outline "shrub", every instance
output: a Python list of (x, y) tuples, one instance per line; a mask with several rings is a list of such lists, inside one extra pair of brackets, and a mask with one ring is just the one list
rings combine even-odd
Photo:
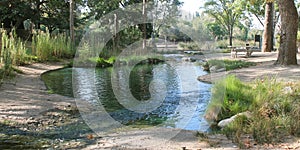
[(258, 80), (252, 83), (245, 84), (233, 76), (229, 76), (223, 80), (217, 82), (212, 89), (212, 98), (206, 112), (205, 117), (210, 120), (217, 121), (230, 117), (240, 112), (249, 111), (253, 114), (251, 118), (241, 118), (237, 119), (228, 126), (223, 129), (223, 132), (231, 139), (239, 144), (240, 144), (242, 134), (250, 134), (259, 143), (272, 143), (281, 141), (285, 136), (289, 135), (300, 136), (300, 129), (299, 125), (300, 121), (300, 96), (299, 91), (300, 87), (300, 83), (288, 83), (288, 84), (276, 81), (274, 78), (266, 78), (262, 80)]
[(7, 31), (2, 28), (0, 28), (1, 41), (0, 54), (0, 67), (1, 71), (0, 72), (1, 76), (0, 78), (4, 78), (6, 76), (10, 76), (12, 73), (14, 64), (15, 65), (22, 65), (27, 63), (27, 55), (26, 53), (27, 49), (25, 46), (24, 42), (22, 42), (20, 38), (17, 38), (15, 33), (15, 29), (11, 29), (13, 30), (8, 34)]
[(242, 68), (243, 68), (251, 66), (255, 66), (257, 64), (253, 62), (248, 62), (240, 60), (230, 60), (224, 59), (226, 60), (211, 59), (213, 60), (208, 60), (206, 64), (203, 64), (204, 69), (206, 66), (207, 68), (207, 64), (210, 67), (215, 66), (217, 69), (224, 68), (226, 69), (226, 71)]
[(252, 99), (251, 88), (251, 87), (242, 83), (239, 79), (234, 76), (229, 76), (222, 80), (219, 81), (213, 86), (212, 91), (212, 98), (208, 107), (205, 115), (206, 119), (213, 121), (219, 121), (232, 116), (238, 113), (248, 110), (249, 104), (251, 104)]
[[(216, 41), (216, 48), (225, 49), (227, 49), (229, 45), (229, 40), (227, 39), (223, 39), (225, 40), (220, 40)], [(236, 39), (233, 40), (233, 45), (236, 46), (245, 46), (247, 42), (248, 43), (251, 45), (254, 45), (255, 43), (254, 41), (248, 42)]]
[(47, 29), (46, 32), (40, 31), (32, 37), (32, 55), (36, 55), (40, 61), (46, 61), (50, 60), (54, 58), (68, 58), (72, 57), (74, 52), (72, 51), (71, 44), (69, 38), (67, 38), (67, 36), (63, 34), (58, 34), (52, 37)]
[(183, 49), (184, 50), (200, 50), (199, 46), (194, 42), (190, 42), (186, 43), (184, 42), (180, 42), (179, 45), (179, 47)]

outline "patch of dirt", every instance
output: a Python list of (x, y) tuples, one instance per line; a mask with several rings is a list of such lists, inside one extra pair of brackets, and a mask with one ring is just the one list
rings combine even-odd
[[(245, 68), (243, 68), (235, 70), (223, 72), (212, 73), (202, 76), (201, 75), (198, 79), (205, 82), (211, 83), (227, 76), (228, 75), (234, 75), (240, 79), (245, 82), (248, 82), (256, 80), (261, 80), (267, 77), (276, 78), (280, 81), (291, 82), (299, 81), (300, 77), (300, 67), (298, 66), (286, 66), (274, 65), (275, 62), (277, 58), (277, 53), (275, 52), (268, 53), (254, 52), (251, 57), (247, 58), (242, 55), (240, 55), (236, 58), (231, 58), (230, 54), (217, 54), (205, 55), (205, 59), (222, 59), (237, 60), (241, 60), (258, 63), (256, 64), (258, 65)], [(298, 54), (298, 64), (300, 64), (300, 54)]]

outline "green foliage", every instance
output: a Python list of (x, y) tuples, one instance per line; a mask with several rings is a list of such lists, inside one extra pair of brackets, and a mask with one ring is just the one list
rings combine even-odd
[(180, 42), (179, 45), (179, 47), (183, 49), (184, 50), (200, 50), (199, 46), (197, 46), (199, 45), (194, 42), (190, 42), (184, 43), (185, 42)]
[(246, 148), (246, 147), (242, 138), (245, 134), (249, 133), (248, 128), (251, 122), (246, 116), (242, 115), (237, 117), (236, 118), (231, 124), (230, 124), (225, 128), (222, 130), (222, 134), (223, 132), (229, 140), (230, 138), (232, 141), (233, 142), (238, 144), (239, 148), (243, 148), (242, 149)]
[(215, 19), (215, 23), (219, 25), (221, 27), (221, 31), (224, 31), (228, 36), (230, 40), (232, 39), (233, 31), (234, 26), (243, 18), (245, 7), (245, 1), (239, 0), (208, 0), (204, 5), (206, 15), (207, 14), (211, 16)]
[[(226, 39), (224, 40), (220, 40), (216, 41), (215, 45), (216, 45), (217, 48), (223, 49), (227, 49), (229, 45), (227, 40)], [(246, 42), (241, 40), (235, 39), (233, 41), (233, 45), (236, 46), (245, 46)], [(250, 44), (254, 44), (254, 40), (253, 39), (253, 43), (248, 43)]]
[(40, 61), (46, 61), (50, 60), (54, 58), (70, 58), (72, 57), (74, 52), (72, 51), (71, 46), (70, 40), (68, 39), (66, 35), (62, 34), (51, 36), (48, 30), (45, 31), (47, 32), (39, 31), (36, 35), (35, 33), (32, 39), (32, 52), (31, 50), (32, 55), (36, 55)]
[[(69, 3), (65, 1), (59, 0), (55, 0), (47, 1), (43, 0), (39, 1), (35, 0), (28, 0), (20, 2), (21, 1), (2, 0), (0, 6), (0, 22), (3, 23), (5, 28), (10, 28), (12, 26), (18, 29), (23, 29), (23, 21), (28, 20), (34, 24), (37, 29), (43, 26), (48, 27), (50, 31), (57, 29), (69, 29)], [(81, 13), (75, 13), (75, 20), (75, 26), (78, 27), (86, 21), (87, 17), (84, 13), (84, 17), (80, 17)], [(76, 5), (74, 6), (76, 11), (80, 7), (84, 8), (86, 2), (83, 1), (75, 0)], [(23, 35), (18, 35), (21, 36)]]
[(223, 119), (228, 118), (236, 114), (247, 110), (249, 105), (250, 103), (251, 105), (252, 96), (251, 91), (249, 86), (245, 85), (238, 79), (234, 76), (229, 76), (222, 80), (218, 81), (214, 86), (212, 89), (212, 98), (210, 103), (207, 109), (206, 115), (205, 115), (208, 120), (214, 121), (218, 121)]
[(259, 143), (272, 143), (281, 141), (284, 136), (291, 135), (300, 136), (300, 129), (299, 125), (300, 121), (300, 94), (299, 96), (300, 83), (285, 83), (279, 82), (274, 79), (267, 78), (263, 80), (258, 80), (250, 84), (243, 83), (238, 79), (233, 76), (230, 76), (225, 79), (220, 81), (215, 84), (212, 90), (212, 98), (210, 103), (206, 112), (206, 118), (211, 120), (218, 121), (232, 116), (240, 112), (250, 111), (252, 115), (250, 119), (243, 116), (238, 116), (236, 120), (222, 130), (222, 132), (235, 142), (237, 143), (243, 148), (243, 144), (241, 141), (242, 136), (246, 134), (252, 135), (255, 140)]
[(207, 26), (208, 30), (215, 36), (213, 37), (221, 37), (225, 36), (225, 33), (223, 28), (222, 30), (222, 26), (219, 24), (215, 22), (211, 22), (213, 23), (208, 23)]
[(207, 65), (210, 67), (214, 66), (217, 68), (215, 69), (225, 68), (226, 70), (226, 71), (242, 68), (253, 66), (257, 65), (256, 64), (252, 62), (248, 62), (240, 60), (230, 60), (224, 59), (226, 60), (210, 59), (212, 60), (208, 60), (204, 66), (208, 66)]
[(8, 35), (7, 31), (2, 28), (0, 28), (1, 41), (0, 54), (0, 79), (2, 79), (6, 77), (6, 76), (10, 76), (13, 75), (14, 68), (12, 67), (15, 65), (23, 65), (27, 63), (28, 63), (27, 55), (26, 53), (27, 49), (21, 39), (16, 37), (16, 36), (14, 28)]
[(104, 58), (96, 57), (92, 58), (89, 58), (88, 61), (93, 63), (96, 64), (97, 67), (105, 67), (112, 66), (114, 61), (105, 60)]

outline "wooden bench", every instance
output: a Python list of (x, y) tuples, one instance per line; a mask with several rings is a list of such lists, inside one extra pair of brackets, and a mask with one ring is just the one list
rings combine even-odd
[(231, 57), (233, 58), (237, 58), (237, 53), (240, 52), (246, 52), (245, 56), (248, 57), (250, 57), (253, 52), (258, 52), (262, 51), (257, 47), (249, 46), (241, 47), (229, 46), (227, 47), (231, 49)]

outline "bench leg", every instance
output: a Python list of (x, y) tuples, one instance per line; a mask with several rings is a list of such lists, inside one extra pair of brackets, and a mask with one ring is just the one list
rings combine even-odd
[(250, 57), (252, 53), (252, 51), (247, 51), (246, 53), (246, 57)]
[(233, 51), (232, 49), (231, 54), (232, 59), (233, 58), (237, 58), (237, 51)]

